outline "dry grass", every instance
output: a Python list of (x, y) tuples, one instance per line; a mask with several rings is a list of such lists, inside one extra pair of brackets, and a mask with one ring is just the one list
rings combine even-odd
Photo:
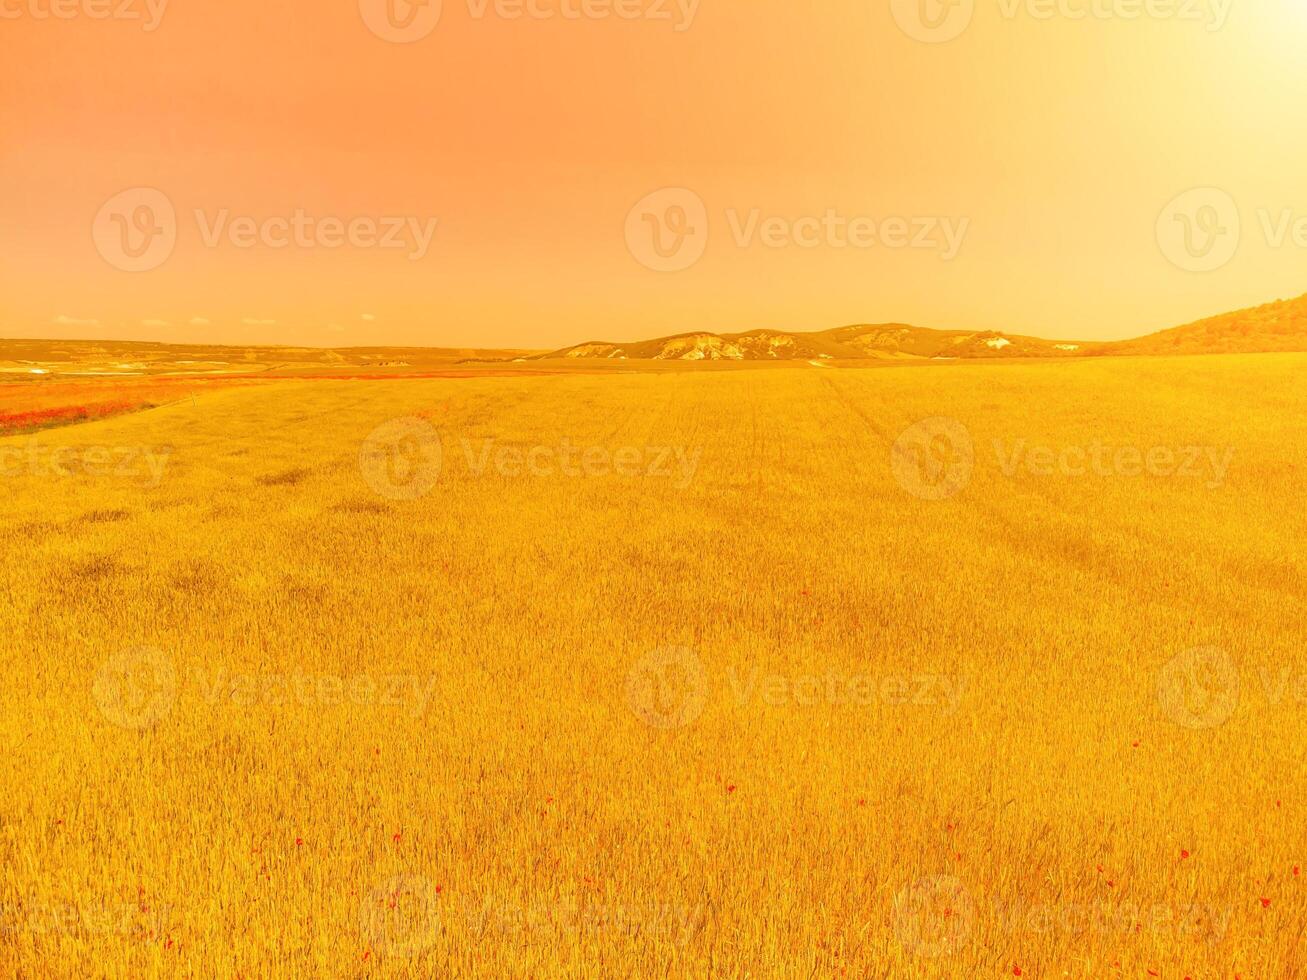
[[(27, 461), (4, 478), (0, 816), (0, 971), (13, 976), (942, 976), (1277, 978), (1304, 974), (1304, 770), (1303, 636), (1307, 357), (1286, 355), (911, 370), (821, 370), (276, 384), (214, 391), (157, 409), (38, 435), (40, 450), (149, 447), (167, 461), (162, 476), (35, 472)], [(1033, 446), (1230, 447), (1235, 454), (1223, 481), (1174, 476), (1003, 474), (992, 441)], [(890, 447), (908, 425), (942, 415), (964, 424), (977, 447), (972, 479), (948, 500), (924, 501), (896, 481)], [(639, 450), (640, 475), (513, 475), (513, 458), (475, 474), (487, 438), (497, 446)], [(388, 474), (396, 494), (376, 494), (360, 474), (360, 445), (380, 424), (423, 417), (441, 434), (444, 465), (427, 495), (395, 500), (425, 450), (415, 421), (391, 458), (365, 454), (365, 471)], [(652, 446), (701, 453), (690, 479), (648, 472)]]

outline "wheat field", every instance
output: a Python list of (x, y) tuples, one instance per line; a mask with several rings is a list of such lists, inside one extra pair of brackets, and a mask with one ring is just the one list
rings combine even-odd
[(815, 368), (377, 381), (287, 381), (209, 391), (144, 412), (0, 439), (2, 487), (0, 973), (14, 977), (1045, 977), (1280, 978), (1304, 975), (1307, 666), (1303, 645), (1307, 355), (1265, 355), (862, 370)]

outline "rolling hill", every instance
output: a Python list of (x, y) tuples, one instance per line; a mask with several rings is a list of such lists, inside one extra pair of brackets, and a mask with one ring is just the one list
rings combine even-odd
[(944, 331), (893, 323), (849, 326), (811, 333), (762, 330), (731, 334), (697, 332), (633, 343), (589, 342), (542, 355), (546, 358), (587, 358), (655, 360), (914, 360), (972, 358), (1073, 356), (1101, 345), (1044, 340), (995, 332)]
[(1103, 342), (1052, 340), (995, 331), (938, 330), (899, 323), (859, 324), (812, 332), (794, 332), (760, 329), (737, 333), (692, 332), (628, 343), (592, 341), (549, 352), (471, 348), (359, 347), (333, 349), (302, 347), (196, 345), (145, 342), (0, 339), (0, 380), (33, 381), (63, 377), (204, 376), (215, 377), (357, 374), (399, 376), (446, 370), (461, 364), (469, 369), (554, 370), (557, 361), (584, 362), (596, 370), (620, 361), (713, 362), (907, 362), (1240, 353), (1307, 352), (1307, 299), (1306, 295), (1212, 317), (1128, 341)]
[(1205, 319), (1126, 342), (1104, 345), (1103, 354), (1187, 354), (1296, 352), (1307, 351), (1307, 294), (1290, 300), (1282, 300)]
[(1058, 341), (992, 331), (951, 331), (918, 327), (899, 323), (855, 325), (815, 332), (789, 332), (761, 330), (730, 334), (696, 332), (631, 343), (592, 341), (544, 354), (541, 358), (661, 360), (930, 360), (1073, 357), (1123, 355), (1288, 352), (1307, 351), (1307, 295), (1217, 316), (1136, 339), (1118, 342)]

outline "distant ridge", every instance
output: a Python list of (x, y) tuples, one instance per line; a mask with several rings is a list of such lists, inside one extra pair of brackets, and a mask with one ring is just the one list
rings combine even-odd
[(1118, 342), (1058, 341), (993, 331), (938, 330), (899, 323), (854, 325), (814, 332), (798, 332), (761, 329), (738, 333), (695, 332), (630, 343), (591, 341), (536, 356), (541, 359), (670, 360), (930, 360), (1074, 357), (1123, 355), (1288, 352), (1307, 352), (1307, 295), (1217, 316), (1136, 339)]
[(190, 344), (103, 340), (52, 340), (0, 339), (0, 380), (78, 376), (285, 374), (351, 370), (397, 376), (464, 365), (496, 364), (514, 370), (549, 370), (543, 361), (806, 361), (817, 365), (841, 361), (913, 362), (1029, 358), (1307, 352), (1307, 299), (1305, 295), (1211, 317), (1132, 340), (1108, 342), (1051, 340), (997, 331), (938, 330), (899, 323), (859, 324), (812, 332), (759, 329), (736, 333), (693, 332), (634, 342), (591, 341), (552, 351), (369, 346), (332, 348), (281, 346)]
[(892, 360), (915, 361), (937, 359), (1024, 357), (1069, 357), (1088, 353), (1101, 345), (1088, 342), (1047, 341), (1036, 338), (995, 332), (945, 331), (894, 323), (848, 326), (813, 333), (760, 330), (729, 334), (702, 332), (689, 333), (635, 343), (589, 342), (542, 355), (543, 358), (589, 358), (651, 360)]
[(1193, 354), (1298, 352), (1307, 351), (1307, 295), (1281, 300), (1204, 319), (1133, 340), (1104, 345), (1103, 354)]

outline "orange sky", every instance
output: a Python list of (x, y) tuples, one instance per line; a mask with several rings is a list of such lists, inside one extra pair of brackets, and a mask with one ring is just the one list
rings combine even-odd
[[(1133, 336), (1209, 314), (1307, 291), (1307, 221), (1296, 241), (1290, 219), (1307, 218), (1307, 135), (1299, 109), (1307, 100), (1307, 1), (1293, 0), (957, 0), (942, 12), (971, 20), (955, 39), (929, 44), (904, 33), (921, 0), (583, 0), (445, 0), (428, 36), (402, 45), (374, 34), (412, 13), (417, 30), (436, 8), (396, 7), (388, 23), (384, 0), (0, 0), (0, 335), (356, 345), (376, 343), (550, 347), (592, 338), (631, 339), (689, 330), (808, 329), (887, 320), (1089, 339)], [(279, 249), (279, 225), (244, 249), (225, 232), (206, 244), (206, 230), (220, 218), (291, 219), (297, 211), (315, 219), (437, 219), (429, 250), (376, 248), (364, 238), (333, 248), (329, 226)], [(113, 236), (134, 233), (135, 204), (114, 218), (103, 205), (139, 186), (160, 190), (175, 210), (176, 247), (148, 271), (123, 272)], [(647, 268), (654, 220), (676, 221), (667, 197), (627, 219), (635, 203), (663, 187), (692, 190), (705, 212), (688, 216), (701, 257), (677, 272)], [(1195, 186), (1220, 189), (1192, 205), (1195, 228), (1230, 235), (1230, 207), (1242, 237), (1213, 271), (1190, 271), (1161, 227), (1185, 229), (1166, 204)], [(956, 247), (897, 248), (896, 217), (916, 235), (932, 217), (963, 233)], [(794, 222), (806, 245), (762, 222), (776, 216)], [(562, 16), (622, 8), (631, 19)], [(846, 244), (852, 219), (875, 241)], [(142, 19), (96, 18), (94, 11), (121, 9)]]

